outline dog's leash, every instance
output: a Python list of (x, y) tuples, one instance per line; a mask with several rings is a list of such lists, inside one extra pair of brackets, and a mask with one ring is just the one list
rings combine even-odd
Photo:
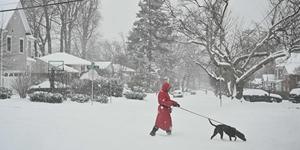
[(187, 109), (180, 107), (176, 107), (185, 111), (193, 114), (201, 117), (204, 118), (211, 120), (218, 123), (226, 125), (227, 124), (225, 124), (221, 122), (206, 116), (196, 113)]

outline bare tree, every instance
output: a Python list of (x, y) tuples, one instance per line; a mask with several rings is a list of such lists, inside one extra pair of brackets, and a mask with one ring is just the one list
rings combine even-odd
[[(51, 17), (50, 19), (51, 15), (51, 12), (49, 8), (50, 7), (43, 7), (44, 14), (45, 24), (46, 35), (48, 47), (48, 53), (51, 54), (52, 52), (51, 31), (51, 19), (50, 21)], [(45, 5), (49, 4), (50, 1), (51, 3), (51, 0), (42, 0), (42, 4)]]
[[(290, 31), (293, 27), (293, 22), (299, 21), (299, 15), (300, 5), (293, 5), (294, 9), (278, 17), (278, 15), (273, 16), (277, 19), (272, 19), (273, 23), (269, 28), (262, 30), (258, 28), (245, 35), (247, 37), (254, 33), (259, 35), (257, 39), (249, 46), (241, 46), (237, 47), (236, 44), (239, 40), (230, 41), (232, 34), (229, 33), (230, 18), (228, 16), (228, 0), (213, 0), (209, 1), (203, 0), (182, 0), (181, 7), (177, 10), (169, 3), (168, 7), (171, 15), (174, 17), (177, 24), (177, 30), (189, 40), (185, 42), (198, 45), (200, 51), (205, 51), (210, 60), (208, 61), (200, 57), (194, 59), (195, 63), (201, 67), (215, 80), (223, 83), (226, 87), (228, 95), (241, 98), (244, 85), (249, 77), (265, 65), (273, 61), (277, 58), (287, 56), (296, 49), (296, 45), (291, 41), (285, 41), (282, 39), (290, 38), (290, 34), (282, 31)], [(276, 10), (287, 7), (279, 0), (270, 12), (276, 12)], [(274, 46), (275, 44), (277, 49), (269, 50), (270, 46)], [(286, 1), (283, 3), (294, 3), (291, 1)]]
[[(38, 53), (37, 45), (39, 45), (42, 55), (45, 55), (46, 43), (47, 45), (48, 53), (52, 53), (51, 31), (51, 23), (55, 15), (55, 9), (56, 8), (48, 6), (50, 7), (40, 7), (32, 9), (26, 9), (26, 14), (29, 21), (29, 24), (32, 30), (33, 34), (33, 36), (37, 38), (39, 40), (35, 41), (34, 47), (35, 49), (35, 54), (37, 57)], [(24, 7), (28, 7), (42, 5), (46, 5), (51, 3), (55, 1), (53, 0), (27, 0), (29, 1), (22, 0)]]
[(101, 17), (98, 8), (100, 4), (98, 0), (90, 0), (88, 1), (84, 1), (82, 4), (82, 5), (79, 10), (77, 22), (78, 26), (76, 29), (77, 29), (78, 37), (80, 40), (80, 46), (82, 57), (85, 58), (87, 57), (87, 45), (92, 36), (95, 34), (96, 28)]
[(72, 36), (73, 30), (76, 24), (76, 20), (78, 19), (78, 14), (79, 10), (82, 5), (83, 4), (79, 2), (77, 3), (71, 3), (60, 5), (57, 6), (58, 10), (59, 10), (60, 26), (60, 52), (64, 52), (71, 53), (71, 48)]

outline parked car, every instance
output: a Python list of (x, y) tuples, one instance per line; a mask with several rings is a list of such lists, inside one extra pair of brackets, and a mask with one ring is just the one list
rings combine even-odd
[(172, 94), (174, 98), (179, 97), (181, 98), (182, 96), (183, 98), (183, 94), (181, 90), (176, 90), (172, 92)]
[(196, 91), (190, 91), (191, 96), (192, 95), (196, 95)]
[(289, 94), (289, 100), (294, 103), (299, 103), (300, 101), (300, 88), (294, 88), (296, 89), (292, 89)]
[(244, 89), (243, 94), (243, 96), (246, 101), (255, 102), (282, 102), (282, 97), (280, 95), (272, 93), (269, 94), (269, 93), (261, 89)]

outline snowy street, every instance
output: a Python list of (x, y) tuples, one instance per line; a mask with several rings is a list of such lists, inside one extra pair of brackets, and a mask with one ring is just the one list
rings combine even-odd
[(187, 94), (182, 98), (173, 99), (180, 103), (182, 107), (207, 116), (235, 127), (246, 135), (247, 141), (244, 142), (239, 139), (231, 142), (226, 134), (223, 141), (218, 134), (213, 140), (210, 140), (214, 127), (209, 124), (208, 120), (176, 108), (174, 108), (172, 113), (173, 119), (173, 132), (170, 137), (160, 130), (154, 138), (148, 134), (153, 127), (157, 111), (157, 99), (155, 94), (148, 94), (145, 101), (129, 100), (122, 98), (113, 98), (111, 103), (106, 104), (94, 103), (95, 104), (87, 103), (82, 104), (68, 101), (61, 104), (35, 103), (28, 100), (22, 100), (15, 98), (0, 101), (0, 150), (97, 150), (101, 149), (114, 150), (128, 149), (133, 150), (145, 150), (160, 149), (181, 150), (185, 149), (190, 150), (209, 149), (236, 150), (295, 150), (299, 149), (300, 145), (299, 141), (300, 137), (299, 127), (300, 123), (300, 105), (285, 101), (281, 103), (260, 103), (240, 102), (224, 98), (222, 107), (220, 107), (218, 99), (210, 93), (207, 95), (198, 90), (197, 95), (191, 95)]

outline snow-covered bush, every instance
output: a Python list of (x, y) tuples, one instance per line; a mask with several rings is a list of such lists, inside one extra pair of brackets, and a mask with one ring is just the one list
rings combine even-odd
[(54, 93), (59, 93), (63, 95), (66, 95), (71, 93), (71, 89), (68, 87), (62, 87), (51, 89), (52, 88), (38, 87), (30, 87), (27, 92), (29, 94), (33, 93), (37, 91), (49, 92)]
[[(89, 101), (91, 100), (91, 96), (86, 95), (82, 94), (73, 94), (69, 95), (69, 96), (71, 100), (72, 101), (80, 103), (84, 103)], [(97, 95), (99, 96), (94, 96), (94, 101), (97, 102), (104, 103), (108, 103), (108, 97), (104, 95)]]
[(0, 87), (0, 99), (6, 99), (11, 97), (12, 95), (12, 90), (4, 87)]
[(79, 102), (80, 103), (84, 103), (89, 101), (90, 100), (90, 96), (82, 94), (75, 94), (71, 95), (71, 101)]
[(102, 103), (108, 103), (108, 97), (104, 95), (102, 95), (94, 97), (94, 101)]
[(141, 92), (138, 92), (128, 91), (124, 93), (125, 97), (128, 99), (134, 99), (143, 100), (144, 98), (145, 96), (146, 98), (146, 94)]
[(30, 97), (30, 101), (35, 102), (39, 102), (54, 103), (62, 103), (63, 101), (63, 96), (61, 94), (57, 93), (51, 93), (39, 91), (38, 91), (36, 92), (35, 92), (29, 95)]

